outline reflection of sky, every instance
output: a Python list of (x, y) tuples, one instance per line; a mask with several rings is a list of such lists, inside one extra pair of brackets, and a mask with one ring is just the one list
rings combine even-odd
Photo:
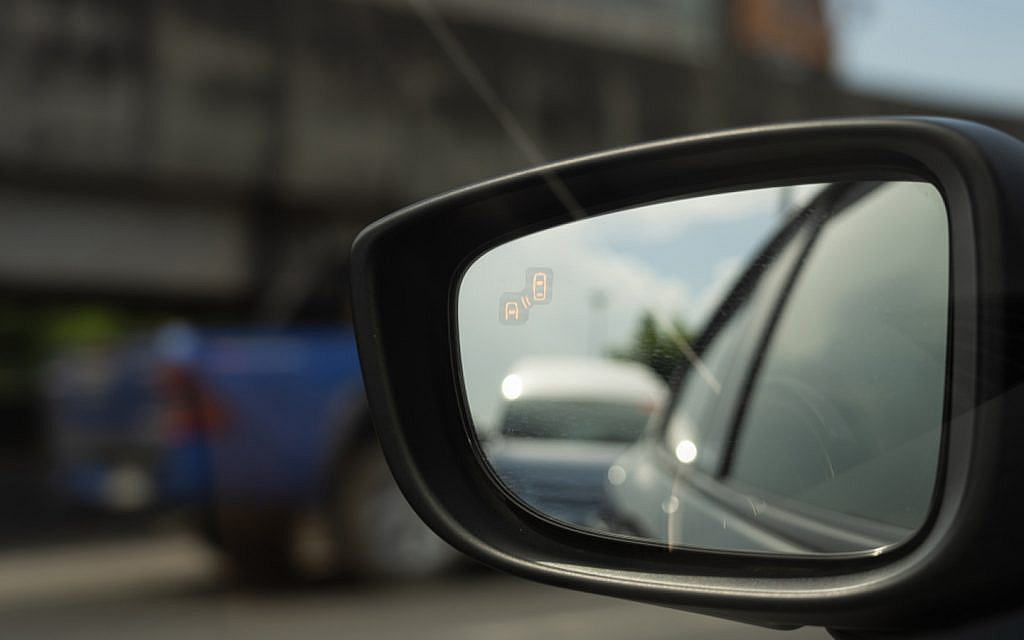
[[(761, 246), (782, 219), (780, 189), (762, 189), (655, 204), (573, 223), (521, 238), (488, 252), (470, 267), (459, 292), (459, 321), (464, 373), (472, 410), (480, 422), (492, 427), (498, 418), (500, 381), (519, 358), (529, 355), (600, 355), (611, 349), (627, 347), (642, 313), (650, 311), (665, 324), (677, 318), (692, 328), (700, 326), (739, 273), (746, 259)], [(527, 268), (550, 268), (553, 272), (551, 304), (534, 306), (525, 325), (505, 325), (498, 322), (500, 294), (524, 289)], [(787, 199), (805, 202), (817, 188), (801, 188)], [(603, 303), (595, 305), (595, 294), (600, 292)]]
[[(675, 278), (684, 283), (689, 291), (698, 298), (712, 290), (716, 280), (726, 278), (741, 266), (735, 258), (744, 255), (765, 238), (775, 222), (776, 216), (752, 215), (748, 217), (725, 220), (719, 223), (694, 225), (683, 237), (662, 237), (650, 241), (625, 235), (605, 237), (603, 244), (594, 245), (612, 253), (624, 256), (642, 256), (646, 265), (662, 277)], [(688, 327), (696, 328), (704, 323), (704, 314), (708, 309), (692, 304), (677, 311)]]

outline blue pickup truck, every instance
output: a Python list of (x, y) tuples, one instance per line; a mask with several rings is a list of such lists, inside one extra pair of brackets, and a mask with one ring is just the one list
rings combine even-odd
[(336, 329), (202, 329), (176, 324), (108, 346), (73, 350), (52, 360), (45, 377), (56, 478), (60, 491), (77, 503), (119, 511), (176, 509), (189, 514), (198, 531), (243, 573), (266, 574), (294, 570), (311, 522), (317, 524), (318, 567), (368, 576), (423, 575), (444, 569), (454, 561), (455, 552), (432, 534), (412, 512), (391, 479), (369, 422), (353, 334)]

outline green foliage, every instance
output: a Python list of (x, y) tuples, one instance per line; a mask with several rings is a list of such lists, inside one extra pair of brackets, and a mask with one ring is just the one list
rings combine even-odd
[(668, 382), (676, 369), (685, 358), (682, 345), (692, 344), (691, 335), (682, 321), (677, 318), (666, 324), (659, 322), (652, 312), (647, 311), (641, 316), (631, 342), (626, 348), (610, 351), (611, 357), (639, 362), (648, 366), (658, 375)]
[(32, 402), (37, 391), (38, 379), (41, 368), (48, 359), (66, 350), (85, 345), (110, 345), (133, 331), (158, 324), (166, 320), (163, 316), (150, 313), (125, 311), (112, 306), (79, 304), (24, 305), (0, 304), (0, 409), (5, 405)]

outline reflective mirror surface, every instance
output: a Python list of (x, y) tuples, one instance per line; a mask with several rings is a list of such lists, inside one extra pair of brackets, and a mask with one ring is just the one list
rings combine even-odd
[(750, 190), (662, 202), (581, 220), (514, 240), (485, 253), (467, 269), (459, 290), (458, 325), (465, 392), (483, 452), (500, 481), (524, 503), (550, 518), (579, 527), (677, 546), (797, 554), (877, 551), (906, 539), (925, 522), (932, 499), (941, 439), (946, 379), (949, 270), (947, 216), (941, 195), (929, 183), (908, 181), (811, 184)]

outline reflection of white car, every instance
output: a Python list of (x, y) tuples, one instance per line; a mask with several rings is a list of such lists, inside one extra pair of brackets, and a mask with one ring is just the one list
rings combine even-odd
[(591, 524), (602, 509), (606, 476), (613, 460), (641, 435), (650, 417), (659, 410), (667, 394), (665, 383), (647, 367), (638, 363), (591, 357), (546, 356), (521, 359), (502, 381), (501, 422), (496, 434), (486, 441), (486, 450), (490, 464), (506, 486), (523, 501), (550, 517), (578, 524)]

